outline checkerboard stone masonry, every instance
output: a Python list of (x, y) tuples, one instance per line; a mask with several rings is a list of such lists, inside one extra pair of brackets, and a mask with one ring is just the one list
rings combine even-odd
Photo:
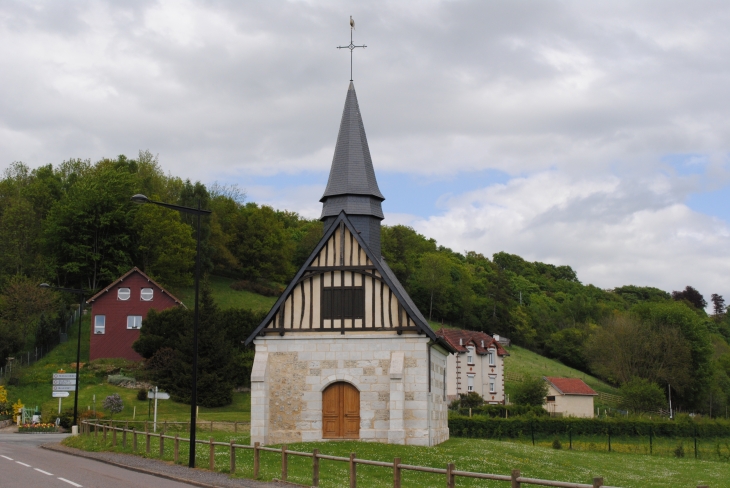
[[(446, 366), (446, 353), (438, 346), (429, 347), (430, 340), (424, 335), (385, 332), (349, 333), (345, 336), (338, 333), (300, 332), (283, 336), (269, 335), (255, 339), (256, 353), (252, 373), (252, 412), (251, 443), (273, 444), (322, 440), (322, 391), (333, 382), (346, 381), (360, 390), (360, 440), (426, 446), (435, 445), (448, 439), (447, 412), (442, 372)], [(429, 351), (431, 355), (431, 392), (428, 383)]]

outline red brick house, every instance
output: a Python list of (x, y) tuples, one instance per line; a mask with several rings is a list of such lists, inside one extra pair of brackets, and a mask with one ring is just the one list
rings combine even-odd
[(143, 321), (151, 308), (160, 311), (183, 304), (138, 268), (135, 267), (88, 300), (86, 304), (91, 304), (92, 326), (90, 341), (90, 360), (101, 358), (123, 358), (131, 360), (142, 360), (141, 356), (132, 349), (132, 345), (139, 337)]

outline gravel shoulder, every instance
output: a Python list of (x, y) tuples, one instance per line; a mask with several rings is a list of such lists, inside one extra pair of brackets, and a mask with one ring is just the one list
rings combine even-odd
[(262, 482), (238, 478), (231, 478), (223, 473), (217, 473), (201, 469), (191, 469), (186, 466), (176, 465), (159, 460), (126, 454), (109, 452), (89, 452), (69, 447), (56, 443), (48, 443), (41, 446), (42, 448), (54, 451), (95, 460), (123, 468), (196, 486), (208, 488), (216, 487), (227, 488), (262, 488), (267, 487), (302, 486), (284, 482)]

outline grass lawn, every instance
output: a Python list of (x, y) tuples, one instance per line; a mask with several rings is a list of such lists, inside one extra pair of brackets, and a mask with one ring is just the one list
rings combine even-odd
[[(287, 445), (290, 450), (310, 452), (316, 448), (323, 454), (346, 457), (354, 451), (358, 458), (391, 462), (394, 457), (401, 457), (401, 463), (442, 468), (452, 461), (459, 470), (504, 474), (509, 474), (512, 469), (520, 469), (523, 476), (573, 482), (590, 483), (593, 476), (603, 476), (607, 485), (626, 487), (652, 487), (693, 488), (700, 484), (708, 484), (712, 487), (727, 486), (730, 481), (730, 471), (728, 463), (685, 458), (681, 459), (631, 454), (569, 451), (509, 442), (489, 440), (455, 438), (433, 448), (390, 445), (349, 441), (341, 442), (299, 443)], [(357, 469), (359, 486), (378, 487), (392, 487), (392, 469), (359, 465)], [(341, 487), (347, 484), (347, 463), (321, 460), (320, 487)], [(104, 446), (100, 433), (98, 438), (83, 436), (65, 439), (64, 444), (93, 451), (108, 450), (131, 453), (131, 436), (126, 448), (122, 448), (120, 435), (117, 448), (110, 448), (111, 436)], [(289, 481), (304, 484), (311, 484), (311, 459), (289, 456)], [(442, 475), (403, 471), (403, 487), (442, 486), (445, 481)], [(261, 456), (261, 479), (268, 480), (280, 477), (281, 454), (263, 452)], [(253, 453), (249, 450), (237, 450), (237, 477), (252, 477)], [(507, 487), (507, 483), (457, 478), (457, 487)], [(216, 447), (215, 458), (216, 471), (228, 472), (229, 464), (228, 448)], [(245, 434), (234, 435), (224, 432), (213, 432), (212, 437), (218, 441), (249, 444), (249, 437)], [(209, 448), (200, 444), (196, 451), (197, 466), (208, 467)], [(189, 453), (187, 444), (180, 442), (180, 462), (185, 464)], [(173, 454), (173, 442), (168, 440), (165, 444), (164, 458), (171, 461)], [(152, 438), (151, 457), (159, 457), (157, 438)], [(138, 451), (144, 452), (144, 439), (138, 438)], [(212, 434), (200, 431), (198, 439), (208, 439)]]
[[(247, 291), (237, 291), (230, 288), (230, 284), (236, 281), (234, 279), (216, 276), (210, 276), (209, 278), (212, 291), (215, 301), (221, 309), (238, 308), (244, 308), (261, 312), (268, 312), (276, 301), (277, 297), (268, 297)], [(194, 303), (195, 290), (193, 286), (170, 291), (189, 308), (193, 309)]]
[[(45, 421), (54, 421), (58, 411), (58, 399), (51, 398), (52, 388), (52, 375), (62, 368), (68, 372), (75, 372), (77, 339), (76, 328), (69, 330), (69, 341), (59, 345), (46, 356), (30, 367), (22, 368), (18, 386), (8, 386), (8, 399), (14, 404), (19, 398), (26, 407), (40, 407)], [(98, 375), (85, 366), (80, 369), (78, 407), (80, 412), (94, 408), (94, 396), (96, 396), (96, 409), (108, 416), (108, 412), (104, 412), (101, 405), (105, 397), (117, 392), (122, 398), (125, 408), (121, 413), (115, 415), (114, 419), (147, 419), (149, 402), (136, 400), (137, 390), (118, 387), (107, 383), (105, 374)], [(205, 421), (231, 421), (246, 422), (250, 421), (250, 393), (234, 393), (233, 404), (218, 408), (199, 408), (199, 419)], [(158, 403), (158, 421), (188, 421), (190, 417), (190, 409), (189, 405), (161, 399)], [(87, 363), (89, 356), (89, 314), (82, 320), (81, 364)], [(62, 399), (62, 409), (73, 408), (75, 392), (71, 392), (67, 398)]]

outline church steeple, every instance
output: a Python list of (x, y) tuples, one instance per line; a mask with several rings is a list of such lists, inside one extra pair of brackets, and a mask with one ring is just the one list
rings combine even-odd
[(372, 252), (379, 257), (381, 252), (380, 239), (380, 223), (384, 217), (380, 203), (385, 199), (378, 188), (354, 86), (350, 81), (342, 117), (332, 164), (327, 186), (321, 201), (323, 205), (321, 219), (324, 223), (325, 232), (341, 211), (345, 212)]

